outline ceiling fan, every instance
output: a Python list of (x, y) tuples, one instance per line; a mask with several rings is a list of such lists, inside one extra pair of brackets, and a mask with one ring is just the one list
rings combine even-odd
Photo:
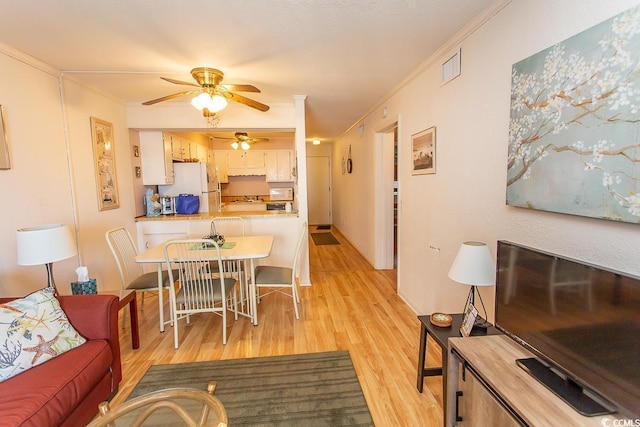
[(143, 105), (152, 105), (157, 103), (175, 98), (192, 94), (200, 94), (192, 99), (192, 105), (203, 113), (204, 117), (210, 117), (225, 108), (229, 99), (264, 112), (268, 111), (270, 107), (264, 104), (233, 92), (235, 91), (260, 93), (259, 89), (252, 85), (222, 84), (224, 74), (219, 70), (213, 68), (201, 67), (191, 69), (191, 74), (197, 83), (182, 81), (164, 77), (160, 78), (173, 84), (193, 86), (199, 89), (184, 91), (144, 102)]
[(253, 144), (257, 142), (267, 142), (270, 140), (267, 138), (255, 138), (249, 137), (246, 132), (235, 132), (234, 137), (222, 137), (214, 136), (214, 138), (222, 140), (232, 140), (231, 146), (236, 150), (240, 147), (244, 150), (248, 150), (250, 148), (250, 144)]

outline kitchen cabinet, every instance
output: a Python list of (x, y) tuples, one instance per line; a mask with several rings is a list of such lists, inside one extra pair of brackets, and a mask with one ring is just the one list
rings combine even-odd
[(178, 161), (182, 161), (189, 158), (190, 154), (189, 153), (189, 141), (175, 135), (170, 135), (171, 141), (171, 149), (172, 159)]
[(174, 183), (174, 176), (171, 147), (171, 136), (159, 131), (141, 131), (139, 134), (143, 185), (165, 185)]
[[(183, 147), (185, 154), (184, 160), (190, 160), (197, 159), (198, 162), (208, 162), (208, 149), (204, 146), (196, 142), (185, 140), (183, 138)], [(188, 152), (185, 147), (185, 143), (188, 147)]]
[(227, 150), (214, 150), (214, 162), (218, 170), (218, 179), (220, 183), (229, 183), (228, 177), (227, 168)]
[(188, 153), (185, 159), (185, 160), (190, 159), (198, 159), (199, 163), (201, 160), (199, 154), (201, 150), (199, 146), (195, 143), (190, 141), (187, 141), (188, 149)]
[(196, 143), (192, 143), (192, 149), (196, 149), (194, 150), (196, 151), (191, 153), (191, 158), (197, 158), (199, 162), (209, 162), (209, 157), (208, 148), (202, 145)]
[(293, 151), (289, 150), (270, 150), (265, 151), (266, 167), (266, 182), (290, 182), (294, 180), (291, 173), (292, 169), (292, 165)]
[(227, 172), (229, 176), (266, 175), (265, 162), (265, 150), (249, 150), (245, 151), (235, 150), (227, 152)]

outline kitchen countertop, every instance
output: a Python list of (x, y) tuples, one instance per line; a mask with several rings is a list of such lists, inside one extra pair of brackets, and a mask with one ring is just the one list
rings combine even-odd
[(219, 212), (201, 213), (190, 215), (179, 214), (161, 215), (153, 217), (139, 216), (135, 218), (135, 222), (142, 221), (195, 220), (206, 220), (218, 217), (229, 217), (238, 216), (246, 218), (253, 217), (267, 218), (286, 217), (298, 217), (298, 211), (287, 212), (283, 211), (235, 211), (233, 212)]

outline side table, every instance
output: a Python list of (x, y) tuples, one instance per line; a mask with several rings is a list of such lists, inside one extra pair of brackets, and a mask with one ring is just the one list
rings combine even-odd
[[(447, 400), (446, 386), (447, 380), (448, 339), (452, 337), (461, 337), (459, 330), (462, 323), (463, 317), (463, 313), (451, 314), (453, 319), (451, 326), (444, 328), (433, 325), (430, 321), (430, 315), (417, 316), (421, 323), (421, 332), (419, 348), (419, 357), (417, 375), (417, 389), (421, 394), (423, 391), (424, 378), (430, 376), (442, 376), (443, 392), (443, 413), (446, 414)], [(430, 335), (441, 348), (441, 354), (442, 366), (436, 367), (425, 367), (426, 352), (427, 346), (427, 337)], [(503, 333), (489, 323), (486, 333), (481, 335), (499, 335)]]
[(140, 345), (139, 340), (139, 330), (137, 310), (136, 290), (116, 290), (112, 291), (109, 290), (105, 291), (99, 291), (98, 294), (119, 296), (119, 309), (122, 310), (127, 304), (129, 305), (132, 348), (134, 349), (138, 349)]

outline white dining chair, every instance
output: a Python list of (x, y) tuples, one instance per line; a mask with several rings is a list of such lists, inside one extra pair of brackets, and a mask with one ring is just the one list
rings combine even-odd
[[(141, 302), (141, 308), (144, 309), (144, 294), (147, 292), (158, 292), (158, 274), (154, 272), (145, 273), (141, 264), (137, 263), (135, 259), (138, 254), (135, 244), (128, 230), (123, 227), (118, 227), (108, 230), (105, 234), (105, 238), (116, 262), (118, 269), (123, 289), (128, 290), (134, 290), (142, 295)], [(163, 287), (168, 288), (170, 283), (170, 278), (167, 271), (163, 271), (162, 276)]]
[[(217, 217), (212, 219), (210, 233), (212, 235), (218, 234), (224, 237), (235, 236), (245, 236), (245, 222), (244, 218), (237, 216), (231, 216), (227, 217)], [(234, 261), (223, 261), (226, 273), (232, 273), (238, 281), (239, 285), (239, 302), (242, 306), (243, 311), (245, 310), (244, 306), (247, 302), (245, 297), (246, 293), (245, 290), (248, 279), (245, 274), (246, 270), (246, 261), (242, 260)], [(215, 270), (218, 266), (214, 263), (211, 267)]]
[(211, 234), (219, 234), (225, 236), (245, 236), (245, 223), (244, 218), (236, 216), (230, 216), (228, 217), (217, 217), (212, 219), (211, 226)]
[[(171, 282), (177, 284), (179, 288), (176, 292), (176, 286), (170, 287), (170, 303), (172, 307), (172, 317), (174, 328), (174, 348), (179, 348), (178, 320), (185, 318), (188, 324), (190, 315), (207, 312), (214, 313), (222, 317), (222, 332), (223, 344), (227, 343), (227, 305), (230, 300), (234, 302), (237, 319), (237, 308), (234, 290), (238, 281), (225, 272), (219, 246), (213, 240), (207, 239), (172, 240), (164, 245), (164, 253)], [(217, 264), (217, 270), (211, 268), (212, 261)], [(171, 268), (177, 265), (177, 269)], [(178, 274), (173, 273), (176, 269)], [(215, 256), (210, 255), (214, 252)]]
[[(254, 273), (254, 279), (259, 302), (264, 297), (272, 293), (277, 292), (284, 294), (291, 297), (293, 301), (295, 316), (299, 320), (298, 304), (300, 303), (299, 293), (296, 286), (300, 276), (300, 254), (307, 235), (308, 229), (307, 222), (303, 222), (293, 255), (293, 259), (290, 267), (265, 265), (256, 267)], [(267, 292), (263, 294), (260, 293), (261, 288), (268, 288)]]

